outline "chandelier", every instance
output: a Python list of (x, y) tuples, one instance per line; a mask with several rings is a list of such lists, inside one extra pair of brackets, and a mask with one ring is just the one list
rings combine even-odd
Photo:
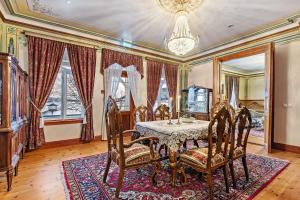
[(165, 39), (166, 45), (169, 50), (177, 55), (184, 55), (194, 49), (196, 45), (198, 42), (198, 36), (196, 37), (191, 33), (188, 22), (188, 13), (194, 10), (199, 7), (202, 1), (203, 0), (157, 0), (160, 6), (169, 12), (177, 14), (176, 15), (176, 20), (174, 28), (172, 33), (169, 39)]

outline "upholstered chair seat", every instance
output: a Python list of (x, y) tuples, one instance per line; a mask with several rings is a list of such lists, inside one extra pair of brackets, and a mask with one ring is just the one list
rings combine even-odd
[[(196, 149), (192, 149), (180, 155), (180, 159), (183, 161), (187, 162), (192, 163), (199, 166), (203, 168), (205, 168), (207, 167), (208, 149), (209, 148), (198, 148)], [(225, 159), (222, 153), (218, 153), (220, 154), (216, 154), (211, 160), (211, 167), (215, 167), (217, 165), (222, 164), (225, 160)], [(215, 154), (215, 148), (213, 151), (213, 154)]]
[[(128, 148), (124, 148), (125, 165), (129, 167), (131, 165), (137, 165), (150, 162), (150, 161), (161, 158), (158, 152), (154, 152), (154, 156), (151, 156), (150, 149), (150, 147), (139, 143), (136, 143), (134, 144)], [(116, 161), (118, 165), (119, 163), (120, 165), (120, 159), (119, 154), (115, 148), (112, 152), (112, 159)]]
[[(197, 148), (195, 149), (191, 149), (180, 155), (180, 159), (185, 162), (191, 163), (192, 164), (200, 166), (198, 167), (206, 168), (207, 166), (208, 152), (208, 148)], [(220, 154), (216, 154), (211, 160), (211, 167), (215, 167), (216, 165), (223, 164), (225, 160), (225, 159), (222, 153), (218, 153)], [(212, 151), (213, 156), (215, 153), (215, 147)]]

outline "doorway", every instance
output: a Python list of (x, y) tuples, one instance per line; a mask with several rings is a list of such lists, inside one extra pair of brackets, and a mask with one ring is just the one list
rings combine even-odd
[(252, 118), (252, 125), (253, 127), (250, 133), (248, 142), (261, 145), (266, 145), (270, 153), (272, 148), (273, 128), (273, 61), (274, 51), (273, 44), (269, 44), (262, 46), (235, 53), (221, 57), (214, 58), (214, 95), (213, 99), (214, 103), (221, 101), (227, 101), (235, 108), (246, 106), (250, 111)]

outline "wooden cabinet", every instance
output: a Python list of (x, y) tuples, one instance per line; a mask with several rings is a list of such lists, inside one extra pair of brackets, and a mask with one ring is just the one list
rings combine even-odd
[(13, 173), (18, 174), (18, 167), (20, 156), (23, 157), (25, 150), (26, 135), (27, 119), (27, 100), (26, 102), (27, 94), (27, 75), (20, 67), (18, 63), (17, 59), (4, 53), (0, 53), (0, 123), (0, 173), (6, 173), (7, 177), (8, 192), (11, 188)]

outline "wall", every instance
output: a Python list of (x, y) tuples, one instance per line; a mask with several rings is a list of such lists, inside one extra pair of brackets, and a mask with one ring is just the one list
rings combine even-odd
[[(12, 25), (4, 23), (0, 17), (0, 51), (7, 52), (7, 42), (9, 37), (13, 37), (16, 42), (16, 50), (15, 55), (18, 59), (21, 67), (28, 72), (28, 49), (25, 36), (21, 34), (23, 30), (22, 27)], [(101, 50), (97, 50), (97, 56), (96, 69), (94, 91), (93, 105), (94, 123), (94, 131), (96, 136), (100, 136), (105, 130), (103, 116), (102, 114), (103, 110), (103, 103), (104, 95), (100, 93), (102, 89), (104, 91), (103, 76), (100, 72), (101, 56)], [(80, 138), (81, 124), (77, 124), (51, 125), (46, 125), (44, 129), (46, 142), (50, 142), (63, 140), (74, 139)], [(146, 61), (144, 58), (143, 62), (144, 70), (144, 78), (140, 81), (139, 86), (140, 95), (139, 93), (139, 100), (140, 104), (147, 105), (147, 93), (146, 78), (147, 74), (146, 65)]]
[(211, 61), (209, 62), (193, 66), (192, 67), (188, 74), (188, 86), (195, 85), (213, 89), (213, 62)]
[(264, 95), (265, 89), (265, 77), (263, 76), (258, 76), (254, 77), (248, 78), (247, 97), (248, 100), (264, 100), (265, 94)]
[[(275, 92), (274, 96), (275, 100), (274, 105), (274, 142), (279, 143), (297, 146), (300, 146), (299, 122), (300, 110), (300, 89), (299, 91), (300, 81), (299, 77), (300, 71), (300, 41), (295, 41), (282, 45), (277, 44), (275, 47)], [(191, 71), (189, 73), (188, 81), (189, 85), (195, 84), (210, 87), (213, 85), (213, 62), (193, 66)], [(254, 84), (249, 89), (250, 98), (260, 99), (263, 97), (264, 87), (264, 77), (257, 77), (249, 80), (251, 85)], [(255, 92), (256, 89), (259, 93)]]
[(275, 142), (280, 143), (298, 146), (300, 146), (299, 122), (300, 104), (300, 89), (299, 91), (300, 81), (299, 77), (300, 71), (300, 41), (295, 41), (288, 44), (280, 45), (276, 45), (275, 52), (275, 111), (274, 109), (275, 116), (274, 127), (275, 125), (274, 140)]

